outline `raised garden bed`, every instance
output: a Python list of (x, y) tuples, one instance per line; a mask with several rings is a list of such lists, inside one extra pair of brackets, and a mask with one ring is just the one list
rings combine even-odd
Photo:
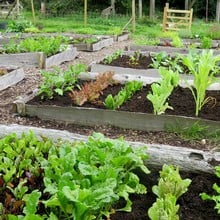
[[(131, 45), (125, 48), (128, 51), (138, 51), (136, 50), (145, 51), (149, 51), (153, 52), (158, 53), (162, 51), (167, 51), (165, 52), (174, 54), (176, 53), (183, 54), (188, 54), (191, 50), (201, 52), (205, 49), (201, 49), (195, 48), (197, 49), (181, 48), (177, 48), (169, 46), (155, 46), (135, 45)], [(213, 49), (213, 54), (218, 55), (216, 54), (220, 54), (220, 51), (217, 49)]]
[(123, 31), (123, 33), (119, 35), (115, 35), (114, 38), (114, 40), (119, 42), (124, 41), (129, 39), (129, 37), (130, 33), (125, 31), (124, 33)]
[[(181, 39), (182, 42), (184, 47), (189, 48), (190, 46), (194, 46), (194, 47), (202, 49), (201, 46), (202, 48), (202, 39), (194, 38), (196, 39)], [(160, 41), (158, 46), (174, 46), (172, 45), (173, 41), (172, 43), (173, 40), (169, 38), (160, 38)], [(220, 41), (218, 40), (214, 40), (207, 38), (210, 42), (206, 42), (210, 44), (210, 48), (208, 49), (216, 49), (220, 47)]]
[[(127, 75), (131, 75), (139, 77), (145, 77), (145, 75), (148, 79), (148, 83), (155, 82), (156, 80), (157, 82), (160, 77), (158, 70), (159, 69), (154, 69), (152, 65), (153, 64), (152, 57), (153, 54), (157, 54), (160, 52), (156, 49), (152, 51), (148, 50), (144, 52), (140, 52), (141, 55), (140, 58), (134, 61), (131, 59), (138, 50), (134, 51), (124, 51), (123, 54), (114, 59), (109, 63), (104, 63), (105, 59), (98, 63), (92, 63), (90, 66), (91, 72), (96, 73), (101, 73), (107, 71), (111, 71), (117, 74)], [(174, 69), (177, 65), (176, 64), (181, 65), (179, 66), (183, 69), (180, 75), (181, 79), (180, 84), (182, 87), (186, 87), (186, 79), (189, 86), (193, 83), (193, 78), (192, 74), (189, 74), (187, 67), (182, 65), (175, 62), (171, 65), (168, 63), (171, 62), (172, 64), (172, 61), (167, 60), (169, 61), (164, 62), (164, 60), (162, 66), (167, 67), (170, 65), (170, 67), (173, 65)], [(220, 84), (217, 80), (217, 82), (212, 84), (208, 89), (210, 90), (214, 90), (219, 89)], [(171, 57), (176, 57), (173, 53), (168, 50), (166, 54)]]
[[(180, 207), (178, 214), (181, 220), (196, 219), (201, 219), (205, 220), (208, 218), (214, 220), (218, 220), (219, 216), (214, 208), (214, 202), (208, 201), (203, 201), (200, 196), (200, 193), (205, 192), (209, 194), (214, 194), (212, 187), (213, 184), (218, 182), (220, 180), (214, 176), (213, 161), (218, 162), (220, 155), (216, 152), (206, 152), (202, 151), (172, 146), (158, 145), (151, 145), (146, 149), (146, 153), (151, 157), (144, 162), (150, 170), (152, 174), (143, 174), (139, 173), (141, 182), (147, 187), (147, 194), (139, 195), (133, 194), (129, 197), (133, 203), (131, 212), (116, 211), (116, 213), (111, 215), (111, 219), (116, 220), (126, 219), (131, 220), (140, 220), (149, 219), (147, 211), (155, 201), (156, 197), (152, 192), (151, 187), (157, 184), (159, 176), (158, 170), (161, 170), (161, 165), (166, 164), (180, 165), (180, 171), (182, 178), (190, 178), (192, 181), (186, 193), (177, 200)], [(0, 125), (0, 136), (4, 137), (9, 134), (15, 133), (21, 136), (23, 132), (33, 131), (39, 138), (44, 140), (48, 137), (56, 142), (57, 140), (80, 141), (86, 142), (89, 137), (62, 131), (24, 126), (20, 125)], [(42, 178), (41, 174), (36, 180), (32, 174), (30, 178), (27, 174), (27, 178), (23, 177), (28, 180), (26, 186), (32, 186), (35, 182), (34, 189), (38, 188), (38, 182)], [(129, 142), (128, 144), (133, 148), (137, 148), (147, 144), (145, 143)], [(119, 202), (115, 207), (123, 207), (125, 204)], [(8, 200), (13, 198), (9, 197), (9, 191), (8, 194)], [(66, 161), (66, 166), (69, 164)], [(19, 208), (19, 202), (17, 208)], [(42, 190), (43, 185), (41, 185)]]
[(127, 39), (128, 38), (128, 34), (127, 33), (119, 36), (117, 34), (115, 37), (102, 35), (98, 36), (94, 35), (92, 35), (74, 34), (70, 33), (56, 34), (58, 33), (38, 34), (22, 33), (19, 39), (15, 37), (11, 34), (7, 34), (3, 35), (0, 39), (0, 45), (7, 44), (12, 40), (16, 42), (19, 42), (27, 38), (39, 37), (43, 36), (48, 37), (53, 37), (60, 36), (65, 37), (70, 40), (69, 41), (69, 45), (70, 44), (78, 49), (76, 50), (83, 51), (97, 51), (102, 49), (102, 48), (111, 46), (114, 42), (115, 41), (122, 41)]
[(105, 47), (111, 46), (112, 45), (114, 41), (113, 37), (94, 37), (86, 38), (80, 37), (82, 38), (74, 38), (71, 43), (71, 40), (70, 42), (73, 46), (77, 48), (77, 50), (82, 51), (96, 51), (100, 50)]
[(25, 75), (25, 74), (22, 68), (20, 68), (13, 66), (6, 66), (0, 65), (0, 91), (1, 91), (19, 82), (24, 79)]
[(64, 62), (74, 60), (77, 55), (77, 49), (74, 47), (70, 46), (64, 51), (59, 53), (52, 56), (48, 57), (42, 52), (23, 53), (11, 54), (0, 54), (0, 65), (15, 65), (21, 67), (31, 67), (48, 68), (55, 65), (58, 65)]
[[(105, 99), (108, 94), (116, 94), (119, 90), (121, 86), (110, 86), (106, 89), (103, 92), (96, 104), (91, 104), (87, 103), (81, 107), (74, 106), (67, 92), (65, 96), (55, 98), (51, 100), (42, 101), (40, 97), (36, 96), (36, 91), (30, 95), (14, 102), (14, 108), (17, 113), (28, 116), (36, 116), (42, 119), (53, 120), (61, 122), (72, 123), (86, 125), (110, 125), (125, 128), (141, 130), (150, 130), (159, 131), (163, 130), (168, 126), (179, 126), (183, 128), (198, 123), (202, 126), (207, 126), (211, 132), (219, 129), (220, 123), (220, 95), (219, 90), (213, 91), (207, 91), (207, 95), (215, 98), (216, 102), (205, 105), (200, 113), (199, 118), (194, 117), (195, 113), (195, 105), (193, 97), (189, 89), (180, 87), (174, 90), (169, 100), (170, 105), (175, 109), (173, 110), (167, 110), (165, 115), (156, 115), (152, 114), (153, 110), (152, 105), (146, 98), (147, 93), (150, 91), (150, 86), (147, 84), (153, 82), (151, 77), (149, 82), (148, 79), (141, 76), (141, 80), (144, 81), (145, 87), (134, 95), (132, 99), (123, 105), (117, 110), (107, 110), (103, 104)], [(133, 78), (126, 75), (120, 80), (124, 82), (131, 80)]]

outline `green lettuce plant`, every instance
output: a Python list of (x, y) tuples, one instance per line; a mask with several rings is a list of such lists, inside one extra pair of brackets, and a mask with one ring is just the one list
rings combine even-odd
[(153, 63), (148, 66), (157, 69), (159, 69), (159, 67), (165, 67), (174, 71), (179, 71), (177, 72), (182, 73), (183, 71), (181, 64), (181, 59), (180, 55), (176, 54), (175, 56), (171, 56), (166, 53), (166, 52), (163, 51), (155, 54), (151, 54), (151, 59)]
[(172, 46), (177, 47), (175, 48), (179, 48), (183, 47), (183, 43), (182, 39), (177, 35), (179, 34), (175, 35), (172, 37)]
[(43, 80), (39, 87), (38, 95), (40, 95), (42, 99), (46, 98), (51, 99), (53, 98), (55, 94), (57, 94), (61, 96), (67, 91), (71, 91), (77, 84), (78, 80), (78, 76), (81, 72), (85, 72), (87, 68), (84, 64), (77, 64), (75, 65), (70, 65), (67, 70), (62, 71), (59, 67), (55, 67), (54, 66), (53, 71), (41, 71), (42, 77), (43, 75)]
[(143, 161), (147, 158), (143, 148), (132, 150), (129, 145), (125, 143), (122, 139), (112, 140), (106, 138), (101, 134), (94, 134), (87, 142), (81, 143), (77, 143), (72, 146), (68, 145), (64, 145), (60, 148), (51, 148), (47, 159), (42, 163), (45, 171), (44, 183), (46, 187), (44, 191), (50, 195), (47, 200), (43, 202), (46, 207), (52, 210), (60, 210), (58, 219), (67, 219), (68, 216), (75, 220), (90, 219), (102, 219), (102, 216), (109, 217), (112, 211), (113, 205), (122, 197), (127, 204), (119, 210), (130, 211), (132, 202), (129, 198), (129, 193), (146, 193), (146, 189), (143, 185), (139, 183), (139, 178), (133, 171), (139, 168), (147, 174), (149, 172)]
[(200, 40), (201, 44), (201, 48), (204, 49), (210, 49), (212, 46), (212, 39), (209, 37), (204, 36), (204, 38), (203, 36)]
[(118, 50), (116, 51), (112, 54), (105, 57), (103, 61), (104, 64), (111, 64), (113, 60), (115, 60), (123, 55), (123, 51), (122, 50)]
[(201, 54), (190, 53), (186, 56), (182, 56), (182, 63), (186, 66), (187, 66), (190, 72), (191, 73), (192, 73), (194, 78), (192, 86), (188, 86), (191, 91), (196, 105), (196, 110), (195, 115), (198, 116), (202, 108), (210, 99), (210, 97), (206, 97), (206, 90), (212, 83), (216, 81), (216, 79), (215, 75), (219, 70), (220, 55), (218, 55), (214, 56), (212, 50), (206, 51), (208, 50), (203, 50)]
[(33, 52), (43, 52), (47, 55), (45, 56), (50, 56), (55, 54), (66, 49), (67, 48), (66, 39), (60, 36), (55, 36), (57, 37), (45, 37), (27, 38), (25, 39), (20, 41), (20, 42), (13, 41), (13, 40), (8, 43), (3, 45), (3, 49), (4, 53), (14, 53)]
[(182, 179), (179, 173), (179, 171), (178, 167), (175, 168), (174, 166), (165, 164), (160, 172), (160, 177), (158, 185), (154, 185), (152, 188), (153, 193), (158, 197), (156, 201), (153, 205), (148, 211), (148, 214), (151, 220), (157, 220), (161, 219), (172, 220), (179, 220), (178, 211), (180, 206), (176, 204), (179, 197), (187, 191), (191, 181), (190, 179)]
[(174, 72), (174, 71), (163, 68), (159, 68), (159, 72), (162, 78), (160, 81), (156, 82), (151, 85), (152, 92), (151, 92), (145, 97), (152, 103), (154, 111), (154, 114), (161, 115), (159, 114), (165, 113), (166, 109), (174, 109), (170, 106), (169, 105), (167, 99), (171, 94), (174, 88), (178, 85), (179, 79), (180, 78), (178, 72)]
[(113, 97), (110, 93), (106, 98), (104, 102), (104, 104), (106, 107), (106, 108), (114, 110), (119, 108), (122, 104), (131, 98), (136, 92), (142, 88), (143, 84), (141, 81), (140, 81), (132, 80), (134, 81), (127, 82), (122, 90), (120, 90), (118, 94)]
[[(56, 220), (60, 219), (89, 220), (95, 219), (100, 220), (105, 217), (110, 218), (110, 214), (118, 210), (123, 211), (131, 211), (132, 202), (129, 197), (130, 194), (135, 193), (141, 194), (146, 193), (146, 187), (142, 185), (136, 172), (138, 169), (148, 175), (149, 171), (144, 163), (148, 158), (146, 151), (146, 147), (133, 148), (121, 138), (113, 140), (105, 137), (101, 133), (96, 133), (83, 142), (70, 142), (62, 140), (54, 142), (42, 136), (40, 141), (33, 133), (27, 135), (23, 134), (20, 138), (12, 134), (0, 140), (0, 194), (6, 196), (7, 200), (0, 200), (0, 214), (3, 219), (16, 220), (43, 220), (45, 219)], [(125, 203), (116, 210), (113, 207), (121, 198)], [(5, 162), (10, 160), (10, 165)], [(9, 210), (14, 210), (10, 213), (9, 214)]]

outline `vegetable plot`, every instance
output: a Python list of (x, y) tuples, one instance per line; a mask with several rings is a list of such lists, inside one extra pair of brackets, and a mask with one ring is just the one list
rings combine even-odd
[(103, 216), (109, 217), (111, 213), (115, 212), (114, 205), (122, 198), (126, 203), (117, 210), (131, 211), (132, 202), (129, 197), (129, 194), (136, 193), (146, 193), (146, 187), (140, 183), (138, 175), (134, 171), (138, 169), (148, 175), (149, 171), (144, 162), (148, 157), (146, 153), (146, 147), (141, 147), (133, 149), (122, 139), (111, 140), (98, 133), (94, 134), (85, 142), (76, 142), (72, 143), (64, 141), (54, 143), (42, 136), (42, 141), (38, 140), (32, 132), (28, 134), (23, 134), (20, 139), (14, 134), (9, 135), (0, 140), (1, 149), (0, 152), (0, 203), (1, 207), (0, 214), (3, 219), (72, 219), (76, 220), (89, 219), (102, 219)]

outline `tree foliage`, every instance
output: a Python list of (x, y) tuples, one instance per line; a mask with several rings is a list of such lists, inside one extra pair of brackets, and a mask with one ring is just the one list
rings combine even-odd
[[(48, 11), (50, 15), (57, 16), (64, 15), (75, 12), (83, 11), (83, 7), (84, 1), (82, 0), (64, 0), (66, 1), (60, 0), (35, 0), (34, 3), (36, 9), (40, 9), (40, 3), (45, 2)], [(88, 0), (88, 10), (91, 12), (101, 12), (105, 8), (111, 5), (111, 0)], [(185, 0), (159, 0), (155, 2), (156, 6), (156, 10), (162, 12), (166, 2), (169, 2), (170, 7), (178, 9), (184, 9), (185, 4)], [(194, 13), (194, 17), (205, 18), (206, 14), (206, 1), (201, 0), (190, 1), (195, 3), (193, 5)], [(131, 5), (132, 0), (115, 0), (116, 12), (122, 14), (130, 13)], [(215, 18), (216, 8), (216, 0), (209, 0), (208, 5), (208, 15), (209, 19)], [(23, 6), (27, 9), (31, 9), (31, 5), (30, 0), (20, 0)], [(149, 11), (150, 1), (145, 1), (141, 0), (143, 1), (143, 11)], [(138, 5), (138, 0), (136, 0), (136, 5)]]

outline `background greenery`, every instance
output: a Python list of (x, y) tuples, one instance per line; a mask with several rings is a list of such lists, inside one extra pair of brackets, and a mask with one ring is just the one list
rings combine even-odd
[[(44, 0), (47, 6), (49, 14), (55, 16), (65, 15), (68, 13), (79, 12), (79, 10), (83, 9), (83, 5), (84, 1), (82, 0)], [(100, 12), (111, 4), (111, 0), (88, 0), (88, 10), (91, 12)], [(157, 0), (155, 1), (157, 13), (161, 13), (166, 2), (169, 2), (170, 6), (171, 7), (180, 9), (184, 9), (184, 5), (185, 1), (183, 0)], [(206, 1), (202, 0), (196, 0), (196, 1), (193, 7), (194, 11), (194, 15), (199, 18), (204, 18), (206, 14)], [(125, 14), (130, 13), (131, 4), (131, 0), (116, 0), (116, 13)], [(214, 19), (216, 11), (216, 0), (208, 0), (208, 9), (209, 19)], [(148, 16), (149, 13), (149, 1), (143, 1), (143, 13)], [(31, 9), (31, 4), (30, 0), (21, 0), (22, 5), (27, 9)], [(41, 0), (34, 0), (35, 8), (40, 9)], [(135, 2), (138, 4), (138, 1)]]

